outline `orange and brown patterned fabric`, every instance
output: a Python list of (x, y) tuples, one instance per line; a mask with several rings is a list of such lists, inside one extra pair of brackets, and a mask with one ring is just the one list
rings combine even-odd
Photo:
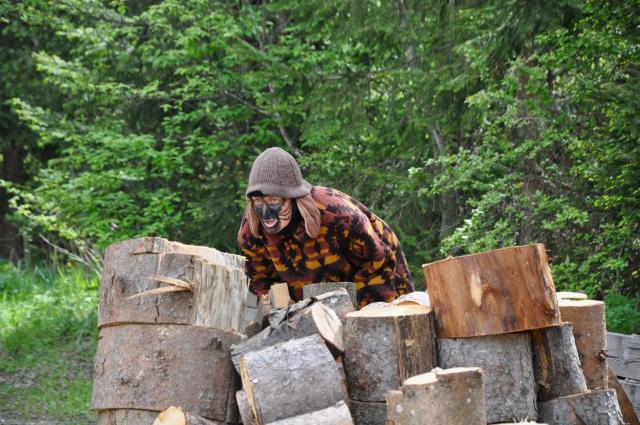
[(287, 227), (277, 234), (270, 235), (261, 230), (258, 239), (251, 234), (246, 215), (243, 219), (238, 237), (239, 252), (248, 258), (247, 273), (251, 281), (250, 290), (259, 295), (265, 295), (274, 282), (288, 282), (291, 298), (301, 300), (305, 284), (323, 282), (356, 282), (359, 307), (375, 301), (391, 301), (400, 295), (415, 291), (402, 248), (395, 234), (385, 222), (370, 212), (362, 203), (336, 189), (314, 186), (311, 193), (321, 214), (321, 224), (318, 236), (312, 239), (305, 231), (304, 224), (299, 214)]

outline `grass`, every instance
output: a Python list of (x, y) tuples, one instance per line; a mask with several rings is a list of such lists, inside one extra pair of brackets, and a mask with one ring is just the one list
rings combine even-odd
[(53, 270), (45, 267), (19, 267), (6, 262), (0, 262), (0, 410), (3, 414), (25, 418), (43, 417), (68, 424), (87, 424), (96, 422), (96, 415), (89, 410), (92, 385), (91, 373), (97, 338), (97, 294), (98, 278), (70, 265)]

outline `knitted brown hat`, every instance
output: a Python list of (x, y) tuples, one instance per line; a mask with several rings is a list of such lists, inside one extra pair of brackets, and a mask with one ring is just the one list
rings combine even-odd
[(259, 155), (254, 162), (249, 177), (249, 184), (246, 193), (247, 196), (251, 193), (258, 191), (265, 195), (276, 196), (287, 198), (296, 198), (304, 196), (310, 193), (312, 185), (304, 180), (299, 167), (293, 156), (282, 149), (277, 147), (273, 147), (266, 150)]

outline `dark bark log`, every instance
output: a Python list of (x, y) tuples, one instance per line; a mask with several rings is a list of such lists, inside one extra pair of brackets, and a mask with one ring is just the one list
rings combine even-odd
[(539, 408), (540, 418), (550, 425), (622, 425), (624, 424), (617, 401), (615, 391), (611, 389), (599, 390), (581, 394), (558, 398), (540, 403)]
[(385, 402), (363, 402), (354, 400), (350, 400), (350, 408), (353, 419), (354, 425), (386, 425), (387, 409)]
[(325, 409), (273, 422), (268, 425), (307, 425), (311, 424), (320, 425), (353, 425), (354, 423), (347, 406), (344, 402), (340, 402), (334, 406), (331, 406)]
[(257, 422), (251, 406), (249, 403), (247, 395), (244, 390), (240, 390), (236, 392), (236, 399), (241, 420), (243, 425), (257, 425)]

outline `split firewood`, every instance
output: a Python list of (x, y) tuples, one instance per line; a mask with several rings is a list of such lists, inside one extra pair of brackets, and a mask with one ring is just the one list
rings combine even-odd
[(436, 364), (436, 348), (435, 329), (432, 310), (428, 307), (417, 305), (400, 305), (371, 310), (362, 310), (348, 314), (345, 329), (345, 349), (344, 364), (351, 398), (358, 401), (383, 402), (387, 391), (398, 388), (404, 380), (412, 376), (430, 371)]
[(423, 266), (430, 300), (436, 314), (438, 336), (447, 338), (492, 335), (547, 327), (561, 324), (554, 284), (543, 244), (536, 244), (498, 250), (437, 261)]
[(350, 400), (350, 409), (354, 425), (387, 425), (386, 417), (387, 407), (386, 402), (365, 402), (353, 400)]
[[(343, 332), (342, 324), (335, 312), (320, 300), (314, 298), (310, 298), (297, 303), (287, 309), (274, 311), (269, 317), (270, 325), (255, 336), (233, 347), (232, 352), (232, 358), (237, 371), (241, 355), (292, 339), (305, 337), (318, 333), (336, 353), (344, 351)], [(326, 293), (325, 300), (332, 300), (330, 296)]]
[(403, 383), (401, 389), (389, 391), (386, 395), (387, 409), (387, 425), (422, 425), (426, 423), (434, 425), (450, 425), (454, 424), (477, 425), (483, 425), (487, 424), (484, 402), (482, 372), (479, 368), (455, 368), (445, 370), (439, 369), (410, 378)]
[(326, 292), (312, 297), (317, 300), (317, 301), (328, 307), (335, 312), (343, 325), (346, 323), (346, 315), (354, 311), (355, 310), (352, 298), (346, 289), (341, 288), (331, 292)]
[(278, 283), (272, 285), (269, 290), (269, 297), (271, 308), (278, 309), (282, 309), (288, 307), (290, 304), (291, 299), (290, 297), (288, 284), (284, 283)]
[(606, 355), (607, 351), (605, 308), (604, 302), (591, 300), (560, 300), (559, 305), (563, 322), (571, 322), (576, 345), (588, 389), (600, 389), (607, 388), (607, 376), (608, 376)]
[(259, 425), (265, 424), (297, 416), (322, 410), (349, 399), (339, 367), (321, 337), (317, 334), (302, 338), (291, 340), (256, 351), (249, 352), (240, 356), (240, 373), (243, 387), (247, 395), (248, 401)]
[(214, 422), (193, 414), (184, 411), (179, 407), (170, 406), (170, 407), (160, 412), (152, 425), (222, 425), (218, 422)]
[(120, 242), (108, 247), (105, 254), (99, 305), (98, 326), (102, 327), (126, 323), (151, 323), (184, 324), (212, 327), (243, 333), (244, 304), (248, 290), (248, 280), (243, 271), (244, 257), (223, 253), (210, 248), (178, 244), (159, 238), (142, 238)]
[(439, 366), (443, 368), (468, 367), (479, 367), (483, 369), (485, 402), (488, 423), (492, 423), (517, 420), (527, 420), (536, 419), (536, 402), (535, 385), (532, 358), (531, 339), (529, 333), (516, 333), (510, 334), (465, 338), (438, 338)]
[(177, 325), (142, 325), (132, 324), (101, 328), (95, 362), (95, 373), (92, 400), (92, 408), (96, 410), (127, 409), (161, 410), (173, 404), (178, 404), (191, 413), (215, 421), (232, 423), (238, 418), (235, 403), (235, 392), (240, 385), (231, 361), (229, 352), (231, 345), (240, 341), (243, 335), (211, 328)]
[(323, 294), (336, 291), (340, 289), (345, 289), (350, 297), (353, 306), (358, 306), (356, 286), (354, 282), (326, 282), (322, 283), (318, 283), (308, 284), (303, 287), (303, 297), (306, 298), (316, 297)]
[(587, 391), (587, 387), (576, 347), (571, 324), (567, 323), (560, 326), (531, 331), (534, 359), (534, 373), (538, 387), (537, 398), (542, 401), (570, 395), (583, 393)]
[(248, 400), (245, 390), (240, 390), (236, 392), (236, 399), (241, 420), (243, 425), (256, 425), (257, 423), (256, 419), (253, 412)]
[(335, 405), (321, 410), (286, 419), (278, 420), (269, 424), (270, 425), (307, 425), (311, 424), (318, 425), (353, 425), (354, 423), (349, 412), (347, 405), (341, 401)]
[(640, 420), (637, 413), (634, 408), (634, 405), (629, 396), (610, 366), (608, 369), (608, 387), (615, 390), (618, 402), (624, 422), (629, 425), (640, 425)]
[(539, 403), (539, 417), (550, 425), (624, 425), (622, 417), (617, 400), (615, 391), (611, 389), (604, 389), (555, 399)]

